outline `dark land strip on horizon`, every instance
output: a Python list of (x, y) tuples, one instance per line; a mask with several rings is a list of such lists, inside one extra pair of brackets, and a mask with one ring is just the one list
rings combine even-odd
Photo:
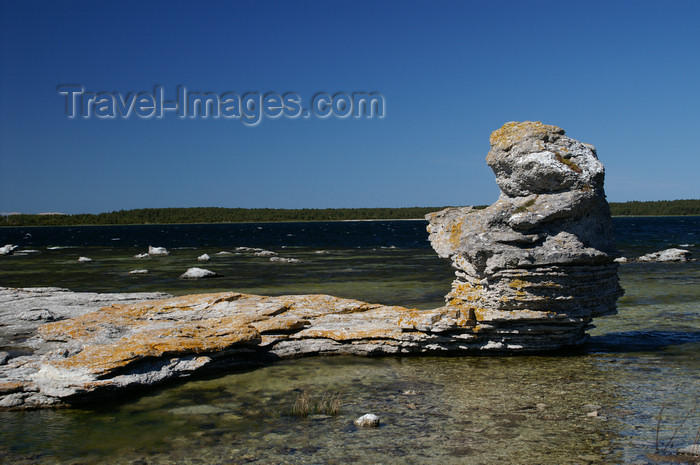
[[(297, 209), (247, 208), (198, 207), (188, 208), (150, 208), (126, 210), (95, 214), (7, 214), (0, 216), (0, 226), (12, 227), (19, 226), (54, 226), (99, 225), (178, 224), (215, 223), (335, 221), (354, 220), (398, 220), (421, 219), (428, 213), (438, 211), (446, 207), (353, 208)], [(693, 216), (700, 215), (700, 199), (678, 200), (611, 202), (610, 207), (612, 216)], [(474, 208), (485, 208), (485, 206), (477, 206)]]

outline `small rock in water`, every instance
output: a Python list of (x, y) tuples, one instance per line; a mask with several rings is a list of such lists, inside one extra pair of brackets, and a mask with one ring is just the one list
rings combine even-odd
[(365, 414), (354, 421), (354, 424), (359, 427), (378, 427), (380, 423), (379, 417), (373, 414)]
[(258, 248), (254, 248), (242, 246), (240, 247), (236, 247), (235, 250), (238, 251), (248, 251), (257, 252), (262, 251), (265, 249)]
[(215, 254), (218, 255), (233, 255), (233, 253), (231, 252), (225, 251), (221, 251)]
[(670, 248), (664, 250), (644, 255), (638, 258), (637, 260), (643, 262), (687, 262), (692, 261), (692, 254), (689, 250), (674, 248)]
[(692, 444), (678, 449), (677, 453), (680, 454), (692, 455), (696, 456), (700, 456), (700, 444)]
[(178, 277), (181, 279), (200, 279), (211, 278), (215, 277), (220, 276), (218, 273), (208, 270), (196, 267), (191, 267), (187, 271)]
[(11, 244), (6, 244), (5, 246), (1, 247), (0, 248), (0, 255), (11, 255), (19, 246)]
[(623, 256), (624, 257), (619, 257), (614, 259), (614, 262), (619, 263), (626, 263), (628, 262), (628, 258)]
[(272, 256), (271, 258), (270, 256), (270, 261), (274, 262), (291, 263), (298, 263), (302, 260), (291, 258), (286, 258), (282, 257)]
[(202, 262), (211, 260), (209, 255), (205, 253), (206, 254), (203, 254), (198, 257), (197, 258), (198, 261), (202, 261)]
[(142, 258), (146, 258), (150, 256), (149, 253), (139, 253), (141, 254), (134, 255), (133, 259), (134, 258), (140, 259)]
[(266, 257), (270, 257), (275, 256), (278, 254), (276, 252), (267, 250), (261, 250), (263, 251), (255, 252), (254, 254), (255, 256)]
[(165, 256), (163, 255), (168, 255), (171, 253), (164, 247), (157, 247), (149, 246), (148, 253), (150, 255), (160, 255)]
[(86, 257), (82, 256), (78, 258), (78, 262), (81, 263), (86, 263), (93, 262), (93, 259)]
[(149, 270), (145, 269), (134, 269), (136, 270), (129, 271), (128, 275), (129, 274), (136, 275), (144, 274), (148, 274), (149, 272)]

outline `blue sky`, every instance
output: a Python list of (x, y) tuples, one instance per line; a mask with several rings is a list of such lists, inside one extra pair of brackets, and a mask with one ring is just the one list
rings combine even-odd
[[(508, 121), (538, 120), (564, 128), (569, 136), (595, 145), (606, 168), (606, 192), (610, 201), (699, 198), (700, 151), (697, 143), (700, 127), (700, 2), (590, 1), (473, 1), (453, 2), (343, 1), (177, 2), (169, 1), (59, 2), (2, 0), (0, 14), (0, 212), (98, 212), (132, 208), (201, 206), (301, 208), (491, 204), (499, 196), (493, 174), (485, 163), (490, 133)], [(169, 113), (163, 118), (66, 118), (64, 97), (56, 91), (61, 84), (78, 84), (94, 92), (152, 92), (154, 85), (162, 85), (167, 98), (174, 97), (179, 84), (200, 92), (296, 92), (307, 103), (316, 92), (380, 92), (386, 101), (384, 118), (266, 118), (251, 128), (234, 119), (181, 119)]]

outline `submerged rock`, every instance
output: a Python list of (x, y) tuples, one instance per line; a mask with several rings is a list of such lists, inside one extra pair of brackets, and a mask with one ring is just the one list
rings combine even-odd
[(536, 122), (508, 123), (491, 135), (491, 149), (486, 159), (495, 174), (501, 193), (497, 202), (481, 211), (472, 207), (450, 208), (427, 215), (431, 244), (441, 257), (450, 258), (457, 274), (451, 291), (446, 297), (447, 309), (458, 312), (472, 330), (466, 332), (483, 341), (485, 348), (548, 350), (580, 344), (587, 339), (584, 330), (593, 317), (616, 313), (616, 300), (624, 293), (618, 283), (615, 244), (610, 214), (603, 187), (604, 171), (593, 146), (565, 137), (563, 129)]
[(637, 261), (644, 262), (687, 262), (692, 261), (692, 254), (689, 250), (674, 248), (670, 248), (664, 250), (644, 255), (637, 258)]

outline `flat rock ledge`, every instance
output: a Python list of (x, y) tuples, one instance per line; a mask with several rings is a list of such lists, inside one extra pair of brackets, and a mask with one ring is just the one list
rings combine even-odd
[[(245, 367), (291, 357), (335, 354), (374, 355), (458, 352), (510, 352), (534, 348), (533, 343), (526, 346), (501, 343), (493, 331), (477, 330), (474, 320), (457, 307), (421, 310), (375, 304), (323, 295), (297, 295), (270, 297), (229, 292), (154, 299), (163, 296), (156, 294), (102, 294), (73, 292), (54, 288), (0, 289), (0, 313), (5, 337), (21, 327), (22, 337), (11, 341), (4, 337), (2, 350), (11, 356), (0, 367), (0, 409), (19, 409), (67, 406), (94, 401), (191, 375)], [(528, 338), (540, 340), (539, 350), (557, 349), (570, 341), (551, 337), (551, 331), (536, 321), (529, 330)], [(28, 312), (44, 319), (20, 319)]]

